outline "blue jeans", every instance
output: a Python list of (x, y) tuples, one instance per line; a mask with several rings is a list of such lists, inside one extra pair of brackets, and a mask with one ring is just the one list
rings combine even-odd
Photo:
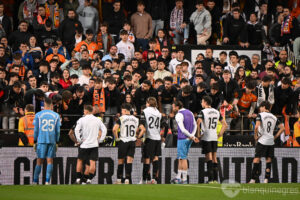
[(140, 50), (139, 49), (141, 46), (143, 51), (144, 51), (148, 49), (148, 41), (149, 43), (148, 39), (138, 38), (136, 40), (136, 48), (137, 46), (136, 50)]
[(153, 35), (153, 37), (158, 35), (157, 34), (157, 33), (159, 29), (163, 29), (164, 27), (164, 21), (160, 19), (158, 20), (152, 20)]
[(188, 39), (189, 35), (189, 25), (185, 25), (187, 26), (183, 29), (183, 38), (182, 37), (182, 33), (178, 33), (176, 30), (180, 30), (179, 29), (179, 27), (175, 28), (177, 29), (175, 30), (173, 32), (175, 36), (174, 36), (173, 40), (175, 45), (179, 45), (183, 39), (187, 39)]

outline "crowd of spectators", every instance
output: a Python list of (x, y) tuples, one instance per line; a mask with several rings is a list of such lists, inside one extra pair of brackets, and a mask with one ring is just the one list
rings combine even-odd
[[(245, 130), (251, 129), (251, 121), (256, 118), (257, 108), (262, 101), (267, 100), (272, 104), (272, 113), (281, 116), (295, 116), (300, 103), (300, 82), (299, 65), (288, 58), (288, 53), (292, 51), (296, 59), (300, 60), (299, 1), (235, 0), (194, 0), (188, 1), (178, 0), (112, 1), (105, 1), (105, 10), (99, 13), (99, 4), (91, 0), (65, 0), (61, 1), (51, 0), (26, 0), (20, 4), (18, 12), (18, 23), (6, 14), (4, 2), (0, 2), (0, 77), (1, 127), (4, 131), (0, 134), (14, 133), (17, 126), (17, 117), (25, 115), (24, 109), (27, 104), (33, 104), (35, 113), (43, 109), (45, 95), (54, 101), (54, 110), (62, 115), (62, 129), (70, 129), (83, 113), (83, 104), (93, 104), (97, 113), (107, 115), (102, 119), (109, 128), (120, 114), (120, 107), (123, 102), (133, 104), (133, 114), (140, 115), (148, 97), (155, 97), (158, 101), (159, 109), (165, 117), (174, 118), (171, 104), (176, 99), (182, 101), (185, 108), (190, 109), (196, 116), (201, 110), (201, 98), (209, 94), (213, 100), (212, 106), (231, 118), (230, 129), (239, 130), (242, 122)], [(213, 56), (214, 50), (213, 45), (223, 45), (225, 49), (230, 45), (238, 45), (246, 49), (253, 46), (260, 48), (265, 59), (258, 54), (253, 54), (251, 58), (238, 54), (235, 50), (229, 52), (223, 51), (217, 56)], [(210, 45), (205, 48), (205, 54), (198, 54), (194, 63), (186, 58), (183, 45)], [(168, 123), (172, 128), (172, 119)], [(242, 121), (239, 116), (246, 116)]]

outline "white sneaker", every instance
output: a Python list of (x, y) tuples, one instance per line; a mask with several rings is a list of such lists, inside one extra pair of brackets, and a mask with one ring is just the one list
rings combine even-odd
[(83, 185), (84, 185), (88, 184), (85, 182), (80, 183)]
[(268, 179), (264, 179), (264, 183), (268, 183), (269, 180)]
[(154, 179), (152, 179), (150, 183), (151, 184), (157, 184), (157, 181)]
[(88, 178), (86, 184), (91, 184), (93, 182), (89, 179)]
[(138, 184), (147, 184), (147, 181), (145, 181), (144, 182), (143, 177)]
[(75, 184), (80, 184), (81, 180), (80, 178), (77, 178), (75, 182)]
[(251, 179), (249, 183), (250, 184), (255, 184), (255, 180), (253, 179)]
[(45, 185), (52, 185), (48, 182), (45, 182)]
[(125, 184), (130, 184), (129, 179), (125, 179), (124, 185)]
[(113, 184), (122, 184), (122, 180), (121, 179), (117, 179), (117, 181)]

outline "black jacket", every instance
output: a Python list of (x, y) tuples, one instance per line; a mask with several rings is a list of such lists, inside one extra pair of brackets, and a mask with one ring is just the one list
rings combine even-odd
[(191, 112), (196, 113), (201, 107), (201, 105), (197, 105), (197, 98), (195, 93), (192, 93), (188, 96), (183, 97), (182, 95), (182, 91), (179, 91), (178, 93), (177, 100), (181, 101), (183, 103), (183, 107), (190, 110)]
[(229, 39), (229, 44), (232, 45), (237, 45), (239, 41), (244, 42), (246, 42), (246, 24), (244, 20), (240, 15), (240, 18), (238, 19), (234, 19), (233, 16), (229, 15), (228, 16), (224, 22), (223, 31), (223, 38), (228, 37)]
[(112, 10), (111, 11), (105, 20), (109, 25), (109, 33), (113, 34), (118, 35), (120, 31), (123, 27), (124, 21), (125, 21), (125, 17), (124, 13), (122, 9), (119, 10), (121, 11), (116, 12)]
[(154, 20), (158, 20), (160, 19), (164, 21), (167, 17), (168, 12), (167, 11), (167, 5), (166, 0), (147, 0), (146, 3), (146, 10), (151, 16), (153, 21)]
[(107, 88), (104, 89), (105, 93), (105, 108), (108, 109), (110, 107), (117, 107), (118, 111), (119, 114), (121, 110), (120, 106), (121, 108), (121, 96), (120, 91), (116, 88), (112, 91), (111, 91)]
[(247, 23), (246, 27), (247, 31), (246, 32), (247, 36), (247, 40), (250, 44), (251, 45), (262, 45), (263, 42), (267, 43), (265, 31), (262, 24), (260, 23), (253, 24)]
[(12, 47), (13, 51), (17, 51), (18, 50), (21, 43), (22, 42), (28, 42), (30, 37), (33, 35), (31, 33), (27, 31), (28, 32), (21, 32), (18, 30), (16, 31), (15, 31), (9, 36), (8, 41), (9, 45)]
[(75, 33), (76, 27), (81, 26), (82, 26), (79, 20), (77, 19), (72, 19), (68, 18), (64, 19), (60, 25), (58, 30), (60, 39), (69, 45), (71, 43), (75, 43)]
[(134, 102), (137, 108), (137, 113), (140, 114), (141, 112), (141, 107), (146, 104), (146, 102), (147, 98), (152, 97), (156, 98), (157, 100), (158, 98), (158, 94), (156, 90), (151, 87), (149, 90), (150, 91), (144, 91), (143, 92), (142, 87), (141, 87), (137, 89), (135, 93)]
[(6, 34), (6, 36), (9, 36), (11, 34), (12, 28), (11, 21), (8, 16), (4, 15), (2, 20), (1, 24)]
[(275, 102), (272, 108), (272, 113), (276, 115), (281, 115), (282, 113), (283, 107), (286, 106), (286, 113), (288, 114), (292, 114), (293, 112), (293, 103), (294, 105), (293, 98), (294, 94), (293, 90), (289, 87), (288, 89), (282, 89), (281, 86), (279, 86), (275, 88), (274, 93), (275, 98)]
[(234, 95), (239, 91), (239, 87), (238, 84), (235, 80), (231, 79), (228, 83), (225, 83), (224, 80), (221, 80), (219, 83), (219, 87), (220, 87), (219, 91), (222, 92), (224, 99), (225, 100), (229, 103), (231, 103), (234, 99)]
[(271, 45), (273, 45), (276, 43), (274, 42), (279, 43), (281, 44), (282, 43), (281, 30), (281, 24), (276, 23), (272, 25), (269, 30), (269, 41)]
[(47, 48), (43, 45), (46, 43), (50, 46), (57, 40), (58, 36), (58, 34), (56, 30), (47, 31), (44, 29), (38, 34), (40, 35), (37, 35), (38, 42), (41, 48), (42, 47), (44, 51)]

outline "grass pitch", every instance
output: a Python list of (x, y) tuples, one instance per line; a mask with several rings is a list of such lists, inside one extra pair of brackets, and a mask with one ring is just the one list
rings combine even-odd
[(300, 200), (300, 183), (290, 184), (281, 184), (246, 184), (230, 185), (218, 184), (178, 185), (66, 185), (34, 186), (30, 185), (14, 186), (0, 186), (0, 200), (64, 200), (92, 200), (97, 199), (117, 200), (121, 199), (138, 200), (173, 200), (186, 199), (190, 200), (205, 199), (205, 200), (228, 199), (257, 200), (282, 200), (286, 199), (291, 200)]

